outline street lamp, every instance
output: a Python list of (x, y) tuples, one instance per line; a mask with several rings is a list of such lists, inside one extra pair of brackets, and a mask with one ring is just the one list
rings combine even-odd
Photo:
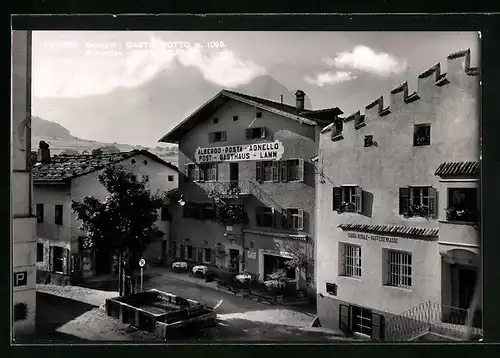
[(180, 200), (179, 198), (178, 202), (180, 206), (184, 206), (186, 203), (184, 199), (184, 195), (182, 194), (181, 193)]

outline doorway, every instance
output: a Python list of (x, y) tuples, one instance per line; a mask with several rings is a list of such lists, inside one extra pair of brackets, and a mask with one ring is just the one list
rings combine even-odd
[(239, 250), (235, 249), (231, 249), (229, 250), (230, 258), (229, 262), (230, 266), (230, 270), (234, 273), (240, 272), (239, 271)]
[(238, 163), (230, 163), (230, 171), (229, 176), (230, 184), (230, 188), (234, 188), (238, 186), (239, 176), (239, 167)]
[(459, 308), (464, 309), (469, 309), (470, 304), (471, 304), (476, 286), (477, 277), (477, 273), (475, 270), (463, 267), (459, 267), (458, 272), (458, 300)]

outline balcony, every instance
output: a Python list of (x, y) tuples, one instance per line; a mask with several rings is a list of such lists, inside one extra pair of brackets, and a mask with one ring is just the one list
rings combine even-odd
[(252, 186), (250, 181), (210, 181), (206, 182), (199, 182), (197, 183), (200, 187), (204, 189), (209, 197), (215, 198), (228, 199), (234, 199), (244, 197), (250, 195), (252, 190)]

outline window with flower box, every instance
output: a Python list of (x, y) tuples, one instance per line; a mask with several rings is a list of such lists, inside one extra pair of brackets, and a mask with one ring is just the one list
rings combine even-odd
[(342, 186), (333, 188), (333, 210), (340, 213), (345, 212), (353, 212), (362, 213), (362, 188), (356, 185), (344, 185)]
[(399, 209), (400, 215), (407, 217), (416, 217), (435, 218), (437, 214), (437, 192), (435, 188), (428, 186), (416, 186), (412, 187), (404, 187), (399, 189)]
[(300, 230), (304, 230), (304, 223), (303, 225), (304, 217), (304, 213), (303, 209), (293, 208), (286, 208), (288, 209), (284, 209), (282, 213), (283, 217), (283, 228), (288, 229)]
[(477, 222), (479, 221), (478, 198), (478, 192), (477, 188), (448, 188), (448, 205), (446, 209), (446, 221)]
[(304, 181), (304, 159), (288, 159), (290, 160), (276, 161), (270, 161), (256, 162), (256, 180), (260, 182), (283, 182)]

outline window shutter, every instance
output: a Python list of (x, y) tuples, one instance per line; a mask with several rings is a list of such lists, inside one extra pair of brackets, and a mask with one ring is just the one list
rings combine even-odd
[(342, 331), (349, 332), (351, 331), (351, 322), (350, 311), (350, 307), (346, 305), (340, 304), (339, 307), (339, 327)]
[(333, 210), (340, 210), (341, 206), (341, 200), (342, 188), (340, 187), (334, 187), (333, 190)]
[(279, 170), (280, 168), (279, 163), (280, 165), (279, 161), (274, 161), (273, 164), (273, 181), (275, 182), (279, 182)]
[(399, 189), (399, 214), (402, 215), (408, 215), (409, 209), (409, 205), (410, 189), (407, 187), (403, 187)]
[(263, 127), (261, 129), (261, 138), (264, 139), (266, 138), (266, 129), (267, 128)]
[(253, 129), (251, 128), (246, 128), (246, 139), (252, 139), (252, 137)]
[(195, 165), (194, 168), (194, 180), (192, 180), (196, 182), (200, 180), (200, 172), (199, 167)]
[(304, 182), (304, 175), (305, 169), (304, 171), (305, 166), (304, 165), (304, 161), (303, 159), (299, 159), (299, 165), (298, 170), (299, 180), (302, 182)]
[(288, 224), (288, 214), (287, 209), (282, 209), (282, 227), (286, 229), (289, 227)]
[(273, 215), (273, 227), (276, 228), (278, 227), (279, 218), (280, 214), (279, 210), (275, 210), (274, 208), (272, 209)]
[(281, 181), (283, 182), (287, 182), (288, 180), (288, 162), (286, 161), (282, 161), (281, 164)]
[(435, 188), (431, 187), (428, 190), (429, 198), (429, 217), (432, 218), (437, 218), (438, 209), (437, 204), (437, 191)]
[(209, 135), (209, 143), (213, 143), (215, 139), (215, 134), (214, 132), (210, 132)]
[(372, 313), (372, 333), (371, 337), (373, 340), (380, 341), (384, 341), (385, 337), (385, 317), (381, 315), (374, 313)]
[(217, 181), (219, 180), (219, 163), (215, 163), (215, 169), (214, 167), (215, 172), (215, 176), (214, 180)]
[(65, 255), (63, 261), (63, 272), (67, 274), (68, 276), (70, 273), (70, 259), (71, 261), (70, 250), (68, 249), (65, 250)]
[(203, 249), (201, 248), (197, 248), (198, 260), (200, 263), (203, 262)]
[(49, 271), (51, 272), (53, 271), (53, 267), (54, 251), (54, 246), (49, 246)]
[(362, 188), (358, 186), (356, 187), (355, 188), (355, 208), (356, 212), (361, 213), (362, 213)]
[(262, 167), (262, 162), (256, 162), (256, 180), (260, 182), (262, 181), (263, 174)]
[(185, 178), (184, 178), (186, 182), (189, 181), (189, 164), (185, 164)]
[(227, 133), (226, 131), (222, 131), (221, 134), (221, 140), (222, 142), (226, 142), (227, 138)]
[(298, 217), (297, 230), (303, 230), (304, 228), (303, 222), (304, 220), (304, 213), (303, 209), (298, 209)]
[(199, 168), (199, 178), (198, 178), (200, 182), (204, 182), (206, 179), (207, 170), (207, 166), (205, 165), (201, 165)]

